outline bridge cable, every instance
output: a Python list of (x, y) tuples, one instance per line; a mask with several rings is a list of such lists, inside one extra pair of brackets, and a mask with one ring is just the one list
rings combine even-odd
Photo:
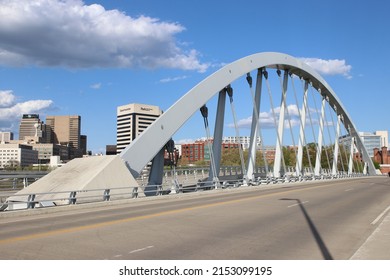
[(210, 157), (211, 167), (213, 178), (213, 183), (217, 184), (219, 181), (219, 180), (217, 176), (215, 161), (213, 152), (210, 140), (211, 139), (209, 126), (208, 119), (208, 109), (206, 105), (203, 105), (200, 109), (200, 111), (204, 120), (205, 132), (206, 130), (207, 144), (209, 149)]
[[(257, 129), (258, 127), (258, 136), (260, 139), (260, 148), (262, 151), (263, 160), (265, 165), (265, 173), (267, 178), (269, 175), (269, 168), (265, 150), (263, 143), (263, 139), (259, 114), (260, 113), (257, 108), (256, 106), (255, 95), (253, 87), (252, 78), (249, 72), (247, 75), (246, 79), (248, 83), (250, 89), (251, 97), (252, 97), (253, 109), (255, 113), (256, 123), (258, 124)], [(264, 68), (264, 71), (262, 73), (267, 80), (268, 76), (268, 73), (267, 73)], [(256, 144), (257, 139), (252, 140), (256, 142), (253, 142)], [(259, 71), (263, 71), (263, 70), (259, 69)]]
[[(333, 156), (334, 156), (334, 151), (331, 134), (330, 131), (329, 124), (326, 115), (327, 115), (326, 112), (324, 116), (327, 129), (329, 140), (330, 143), (329, 146), (331, 150)], [(328, 101), (328, 106), (331, 118), (333, 130), (334, 130), (335, 136), (337, 135), (336, 130), (335, 122), (334, 121), (333, 115), (330, 110), (331, 108), (330, 104)], [(337, 166), (338, 162), (336, 164), (336, 168), (338, 172), (338, 170)], [(334, 112), (337, 114), (337, 111)], [(329, 163), (327, 164), (330, 164), (330, 160)], [(333, 158), (331, 159), (335, 160)], [(331, 168), (330, 165), (329, 168)], [(325, 150), (327, 150), (326, 148)], [(333, 169), (333, 166), (332, 167)]]
[[(312, 132), (313, 136), (314, 143), (317, 151), (319, 150), (318, 141), (317, 143), (316, 135), (314, 129), (313, 121), (312, 116), (312, 110), (309, 108), (307, 108), (307, 112), (309, 116), (309, 119)], [(310, 89), (311, 93), (313, 90), (312, 82), (309, 83), (310, 87)], [(315, 175), (315, 174), (313, 170), (312, 171), (313, 178)], [(312, 97), (314, 98), (314, 94), (312, 93)], [(310, 156), (309, 157), (310, 159)]]
[[(341, 149), (339, 149), (340, 161), (341, 166), (343, 171), (343, 174), (345, 174), (345, 169), (344, 165), (343, 156)], [(331, 111), (331, 106), (329, 106), (329, 111), (332, 121), (333, 125), (334, 124), (334, 120), (333, 115)], [(334, 106), (334, 110), (337, 116), (338, 112), (337, 114), (337, 108), (335, 107)], [(337, 132), (335, 126), (334, 129), (335, 135), (337, 135)], [(339, 141), (340, 143), (339, 139), (335, 139), (335, 141)], [(342, 115), (340, 116), (341, 118), (342, 120)]]
[[(304, 123), (302, 123), (307, 121), (305, 120), (302, 121), (301, 111), (300, 109), (296, 91), (294, 79), (291, 79), (292, 89), (293, 87), (294, 96), (298, 112), (298, 115), (300, 123), (300, 127), (304, 127)], [(303, 134), (303, 139), (300, 139), (301, 142), (302, 140), (302, 146), (304, 146), (306, 150), (308, 158), (308, 160), (310, 167), (311, 172), (313, 169), (311, 163), (309, 152), (309, 150), (307, 146), (306, 136), (304, 132)], [(299, 170), (299, 173), (302, 177), (303, 166), (303, 161), (300, 163), (302, 166), (298, 166)], [(305, 106), (304, 110), (306, 111), (307, 108)], [(298, 158), (297, 159), (298, 161)]]
[[(281, 145), (282, 147), (283, 145), (283, 143), (281, 141), (280, 134), (279, 136), (278, 126), (276, 120), (276, 115), (275, 113), (273, 101), (271, 88), (269, 82), (268, 77), (268, 72), (265, 71), (266, 74), (267, 72), (267, 75), (265, 75), (268, 92), (270, 100), (272, 114), (273, 116), (274, 124), (278, 140)], [(286, 167), (283, 152), (281, 150), (282, 156), (281, 155), (284, 172), (285, 174), (286, 172)], [(272, 175), (275, 177), (275, 174)]]
[(231, 108), (233, 119), (235, 129), (236, 137), (236, 138), (238, 142), (239, 153), (241, 165), (242, 172), (244, 181), (248, 180), (247, 179), (247, 175), (246, 172), (245, 163), (242, 146), (240, 142), (240, 138), (239, 129), (237, 124), (237, 120), (235, 108), (233, 100), (233, 89), (230, 84), (225, 89), (229, 97)]
[[(325, 154), (327, 159), (328, 167), (328, 172), (329, 174), (330, 164), (329, 158), (326, 147), (325, 139), (323, 131), (323, 127), (321, 133), (322, 135), (325, 148)], [(314, 102), (315, 108), (317, 115), (317, 116), (320, 122), (321, 117), (317, 106), (316, 100), (314, 94), (314, 93), (312, 90), (311, 93), (312, 93)], [(322, 96), (321, 92), (318, 93)], [(323, 98), (326, 98), (326, 96), (323, 96)], [(325, 118), (325, 113), (324, 116)]]
[[(295, 147), (296, 147), (295, 142), (294, 135), (291, 122), (291, 117), (289, 113), (289, 109), (286, 102), (286, 99), (282, 99), (284, 100), (284, 105), (286, 109), (286, 113), (288, 121), (290, 132), (292, 141), (293, 149), (295, 154), (295, 158), (297, 161), (298, 157), (297, 150)], [(281, 77), (281, 72), (278, 73), (280, 83), (281, 87), (283, 85)], [(292, 80), (292, 74), (293, 73), (289, 72), (290, 80)], [(299, 110), (298, 107), (297, 109)]]
[[(347, 173), (349, 175), (348, 173), (349, 169), (349, 160), (348, 151), (345, 141), (341, 141), (342, 145), (343, 145), (344, 153), (346, 161), (346, 166), (348, 170)], [(343, 135), (348, 135), (346, 129), (345, 125), (343, 125), (342, 128), (344, 131)], [(353, 172), (353, 168), (354, 168), (352, 164), (352, 174)], [(345, 124), (344, 122), (343, 120), (343, 124)], [(352, 140), (352, 135), (351, 138)]]

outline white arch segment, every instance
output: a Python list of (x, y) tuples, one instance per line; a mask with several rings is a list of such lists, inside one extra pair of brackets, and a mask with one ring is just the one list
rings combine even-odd
[(375, 168), (349, 115), (344, 107), (334, 92), (324, 79), (315, 71), (309, 66), (300, 60), (286, 54), (269, 52), (250, 55), (225, 66), (205, 79), (185, 94), (128, 146), (121, 152), (120, 156), (125, 162), (134, 177), (138, 177), (141, 171), (153, 158), (186, 121), (223, 88), (237, 79), (256, 69), (263, 68), (263, 67), (284, 70), (288, 69), (289, 72), (311, 82), (312, 86), (328, 97), (329, 103), (332, 108), (337, 108), (337, 112), (343, 116), (343, 123), (346, 128), (350, 128), (351, 137), (355, 137), (357, 146), (362, 155), (363, 159), (368, 165), (368, 170), (370, 174), (375, 174)]

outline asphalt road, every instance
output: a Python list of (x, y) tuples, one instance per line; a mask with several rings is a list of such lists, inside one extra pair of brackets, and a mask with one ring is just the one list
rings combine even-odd
[(77, 206), (66, 206), (59, 212), (24, 216), (0, 217), (0, 259), (179, 259), (278, 259), (350, 259), (377, 227), (390, 205), (390, 179), (386, 177), (367, 177), (355, 179), (309, 183), (298, 183), (260, 187), (250, 187), (233, 190), (221, 190), (179, 195), (173, 195), (150, 199), (135, 199), (122, 203), (99, 203), (106, 207)]

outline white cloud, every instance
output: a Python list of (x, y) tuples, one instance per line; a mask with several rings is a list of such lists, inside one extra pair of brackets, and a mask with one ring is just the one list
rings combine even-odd
[(300, 58), (302, 61), (310, 66), (321, 74), (326, 75), (341, 75), (349, 79), (353, 77), (350, 74), (352, 67), (351, 65), (348, 65), (344, 59), (340, 60), (341, 59), (333, 59), (327, 60), (316, 58)]
[[(277, 119), (276, 121), (276, 125), (278, 125), (278, 121), (280, 112), (280, 107), (274, 108), (274, 113), (271, 110), (268, 112), (260, 112), (260, 120), (261, 128), (264, 129), (275, 128), (275, 121), (273, 115), (275, 112), (275, 114)], [(299, 113), (298, 109), (296, 105), (289, 105), (287, 106), (288, 110), (288, 116), (289, 114), (291, 124), (293, 127), (299, 125), (300, 123), (299, 117)], [(238, 121), (237, 122), (237, 126), (240, 128), (250, 129), (251, 127), (252, 121), (252, 117), (247, 117), (249, 118), (242, 119)], [(289, 127), (289, 124), (288, 120), (286, 119), (285, 124), (285, 128)], [(228, 124), (228, 127), (234, 127), (234, 123), (230, 123), (232, 124)], [(287, 113), (286, 112), (285, 116), (287, 119)]]
[(97, 4), (87, 5), (80, 0), (20, 0), (16, 1), (8, 0), (0, 0), (0, 62), (5, 65), (27, 65), (31, 64), (43, 66), (62, 66), (74, 68), (102, 67), (129, 68), (137, 67), (150, 68), (164, 67), (204, 72), (210, 66), (198, 60), (199, 53), (195, 50), (184, 50), (174, 36), (186, 29), (178, 23), (165, 22), (158, 19), (145, 16), (131, 17), (118, 10), (107, 10), (102, 6)]
[[(17, 127), (17, 123), (20, 121), (22, 114), (43, 113), (49, 109), (53, 107), (53, 100), (31, 100), (23, 102), (16, 103), (16, 98), (13, 92), (9, 90), (5, 91), (0, 91), (0, 129), (10, 130), (10, 128)], [(6, 97), (4, 99), (1, 97)]]
[(101, 83), (94, 83), (96, 84), (92, 84), (90, 87), (90, 88), (95, 89), (100, 89), (102, 85)]
[(0, 91), (0, 108), (7, 107), (13, 104), (15, 100), (15, 96), (13, 95), (12, 91), (8, 90), (6, 91)]
[(165, 83), (174, 82), (179, 80), (183, 80), (188, 78), (188, 76), (184, 76), (186, 75), (182, 76), (172, 77), (162, 79), (161, 78), (160, 83)]
[(195, 143), (195, 140), (190, 138), (186, 139), (182, 139), (175, 141), (175, 144), (184, 144)]

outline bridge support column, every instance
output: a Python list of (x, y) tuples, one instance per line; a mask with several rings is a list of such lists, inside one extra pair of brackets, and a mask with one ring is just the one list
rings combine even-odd
[[(263, 74), (262, 73), (262, 69), (258, 69), (256, 84), (255, 95), (253, 102), (254, 102), (253, 107), (252, 121), (251, 126), (251, 132), (249, 150), (247, 170), (246, 178), (251, 181), (255, 180), (254, 175), (256, 163), (256, 153), (257, 149), (256, 142), (259, 136), (258, 134), (259, 128), (260, 106), (261, 100), (262, 78)], [(262, 141), (263, 139), (259, 140)]]
[[(284, 74), (282, 92), (282, 98), (280, 108), (279, 122), (277, 132), (277, 139), (275, 155), (274, 168), (273, 172), (274, 176), (274, 177), (279, 178), (282, 176), (281, 171), (281, 164), (283, 153), (283, 139), (284, 127), (286, 103), (286, 98), (288, 79), (288, 70), (284, 70)], [(286, 170), (283, 170), (284, 174)]]
[(211, 153), (214, 157), (214, 159), (210, 159), (210, 165), (214, 161), (215, 174), (213, 175), (212, 166), (210, 166), (209, 173), (209, 177), (208, 181), (213, 181), (214, 183), (218, 179), (220, 168), (221, 155), (221, 151), (223, 132), (224, 120), (225, 112), (226, 94), (226, 90), (224, 89), (219, 92), (217, 109), (216, 116), (213, 142), (212, 149), (212, 153)]
[(348, 167), (348, 175), (351, 175), (353, 172), (353, 158), (354, 148), (355, 138), (353, 137), (351, 137), (350, 151)]
[(146, 196), (153, 196), (157, 195), (159, 188), (162, 184), (163, 177), (164, 173), (164, 162), (165, 144), (162, 149), (156, 155), (153, 159), (149, 176), (148, 184), (145, 188), (144, 192)]
[(339, 150), (339, 143), (340, 129), (341, 119), (341, 115), (338, 115), (338, 119), (335, 138), (335, 143), (333, 159), (332, 171), (332, 175), (335, 176), (337, 175), (338, 171), (337, 167)]
[(326, 100), (325, 96), (323, 96), (321, 108), (321, 114), (319, 128), (318, 144), (317, 148), (316, 159), (314, 175), (316, 176), (320, 176), (321, 168), (322, 145), (323, 139), (323, 131), (325, 114), (325, 110)]
[(302, 164), (303, 158), (303, 151), (304, 147), (303, 147), (305, 140), (305, 129), (306, 119), (307, 103), (308, 87), (308, 83), (310, 83), (306, 80), (305, 82), (304, 89), (303, 103), (302, 106), (300, 124), (300, 130), (298, 148), (297, 156), (296, 171), (296, 176), (299, 177), (303, 175), (303, 168)]

